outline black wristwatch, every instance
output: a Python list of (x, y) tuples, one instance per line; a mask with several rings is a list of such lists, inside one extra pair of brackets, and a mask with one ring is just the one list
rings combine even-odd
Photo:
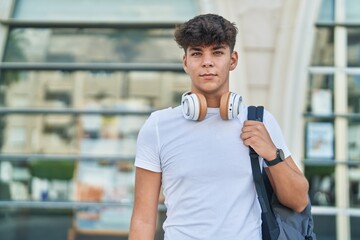
[(284, 153), (283, 153), (282, 149), (277, 149), (276, 153), (276, 157), (275, 159), (270, 161), (265, 159), (264, 159), (268, 167), (274, 166), (275, 165), (279, 163), (284, 161), (285, 159)]

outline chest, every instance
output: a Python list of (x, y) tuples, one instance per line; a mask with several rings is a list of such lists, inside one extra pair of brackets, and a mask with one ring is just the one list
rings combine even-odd
[(160, 155), (163, 177), (180, 180), (193, 179), (198, 179), (202, 181), (210, 181), (216, 179), (229, 179), (229, 181), (242, 178), (245, 176), (251, 176), (251, 168), (248, 153), (248, 148), (245, 146), (240, 138), (242, 125), (238, 120), (225, 121), (217, 119), (218, 115), (206, 119), (201, 122), (186, 122), (178, 126), (170, 124), (162, 126), (159, 131), (160, 137)]

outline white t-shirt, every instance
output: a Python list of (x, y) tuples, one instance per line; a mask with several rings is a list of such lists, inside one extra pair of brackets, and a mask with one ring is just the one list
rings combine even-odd
[[(247, 118), (247, 107), (243, 104), (239, 115), (236, 119), (225, 121), (221, 119), (218, 108), (209, 108), (206, 118), (201, 121), (195, 121), (187, 120), (182, 116), (181, 107), (164, 109), (152, 113), (139, 132), (135, 166), (156, 172), (162, 172), (162, 183), (167, 211), (167, 217), (163, 226), (165, 233), (165, 240), (224, 240), (261, 239), (261, 209), (259, 205), (253, 180), (249, 154), (249, 150), (242, 142), (240, 135), (243, 123)], [(286, 157), (290, 155), (281, 131), (275, 119), (269, 112), (264, 111), (264, 122), (275, 145), (283, 150)]]

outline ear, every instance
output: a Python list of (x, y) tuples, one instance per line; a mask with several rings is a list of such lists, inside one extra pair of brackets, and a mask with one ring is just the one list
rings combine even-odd
[(183, 56), (182, 60), (183, 66), (184, 71), (187, 73), (188, 73), (187, 70), (187, 65), (186, 52)]
[(235, 51), (234, 50), (231, 54), (230, 65), (230, 71), (234, 70), (236, 68), (238, 61), (238, 53)]

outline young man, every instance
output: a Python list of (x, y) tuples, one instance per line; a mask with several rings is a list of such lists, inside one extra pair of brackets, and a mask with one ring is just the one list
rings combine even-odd
[(264, 122), (247, 121), (247, 108), (236, 94), (229, 95), (229, 72), (235, 69), (239, 57), (234, 49), (237, 31), (236, 26), (217, 14), (200, 15), (177, 27), (175, 34), (176, 42), (184, 49), (183, 64), (184, 69), (191, 79), (191, 92), (183, 95), (182, 106), (154, 112), (143, 126), (138, 137), (137, 153), (135, 163), (136, 167), (135, 200), (130, 232), (130, 240), (153, 240), (156, 228), (159, 191), (162, 185), (167, 211), (167, 217), (163, 225), (166, 240), (212, 240), (261, 239), (261, 212), (253, 181), (248, 148), (250, 146), (262, 157), (261, 164), (269, 165), (266, 170), (279, 200), (285, 205), (299, 212), (306, 208), (307, 202), (308, 182), (291, 157), (277, 122), (269, 112), (264, 112)]

